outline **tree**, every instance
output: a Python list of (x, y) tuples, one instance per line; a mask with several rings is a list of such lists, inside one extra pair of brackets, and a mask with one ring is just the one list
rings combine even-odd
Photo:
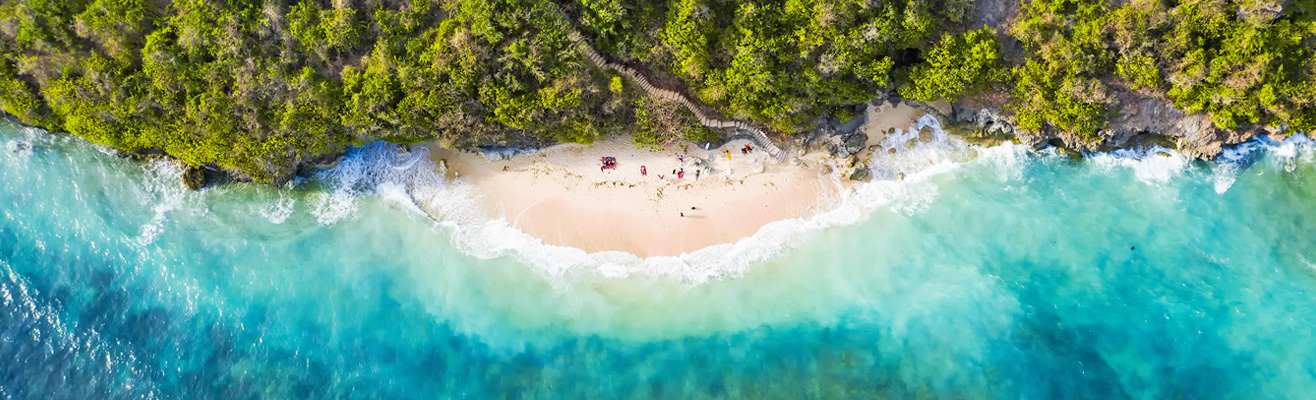
[(915, 66), (910, 77), (911, 83), (900, 88), (900, 92), (903, 96), (923, 101), (931, 101), (942, 99), (953, 101), (960, 95), (977, 93), (988, 88), (991, 83), (1006, 79), (1006, 72), (1000, 58), (1000, 46), (995, 37), (995, 30), (984, 27), (981, 29), (968, 31), (958, 36), (945, 33), (942, 38), (929, 52), (926, 64)]

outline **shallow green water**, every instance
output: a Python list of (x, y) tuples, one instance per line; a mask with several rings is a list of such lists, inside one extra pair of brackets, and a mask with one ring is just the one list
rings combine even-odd
[(467, 211), (475, 198), (429, 175), (423, 152), (404, 156), (381, 144), (354, 152), (342, 165), (280, 189), (238, 184), (187, 193), (176, 182), (181, 171), (166, 164), (142, 166), (113, 157), (83, 142), (7, 125), (0, 128), (0, 358), (0, 398), (797, 398), (950, 397), (993, 398), (1302, 398), (1316, 392), (1316, 240), (1316, 155), (1304, 139), (1248, 144), (1219, 163), (1193, 163), (1177, 155), (1099, 154), (1077, 164), (1052, 153), (1011, 148), (973, 149), (945, 141), (905, 150), (874, 172), (880, 177), (908, 176), (860, 186), (823, 217), (771, 225), (754, 238), (683, 257), (642, 260), (619, 254), (590, 254), (536, 243), (498, 221), (480, 221)]

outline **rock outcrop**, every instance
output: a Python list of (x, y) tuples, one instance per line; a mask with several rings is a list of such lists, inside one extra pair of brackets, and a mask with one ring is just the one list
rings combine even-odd
[(485, 159), (492, 162), (508, 160), (518, 155), (535, 153), (541, 150), (537, 147), (499, 144), (490, 145), (477, 147), (478, 150)]
[(206, 172), (203, 168), (193, 167), (188, 167), (182, 175), (181, 180), (185, 187), (190, 190), (199, 190), (205, 187), (207, 183), (207, 176)]
[(1002, 102), (991, 103), (972, 99), (953, 103), (949, 113), (927, 104), (915, 102), (910, 103), (948, 122), (945, 128), (948, 132), (971, 143), (994, 146), (1007, 140), (1042, 148), (1050, 143), (1063, 143), (1065, 149), (1081, 152), (1107, 151), (1130, 147), (1154, 145), (1174, 148), (1187, 155), (1204, 160), (1211, 160), (1221, 154), (1225, 147), (1239, 144), (1262, 134), (1283, 132), (1281, 128), (1223, 130), (1215, 127), (1209, 116), (1201, 113), (1185, 113), (1162, 99), (1125, 92), (1111, 106), (1110, 119), (1106, 127), (1091, 137), (1047, 130), (1039, 131), (1024, 130), (1016, 125), (1012, 114), (1006, 111)]

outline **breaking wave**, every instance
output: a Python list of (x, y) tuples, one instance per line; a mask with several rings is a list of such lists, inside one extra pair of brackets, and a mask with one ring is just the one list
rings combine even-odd
[[(1028, 164), (1070, 162), (1054, 149), (1035, 151), (1026, 146), (1008, 143), (993, 147), (974, 146), (947, 136), (937, 119), (927, 114), (912, 122), (910, 129), (898, 129), (879, 144), (895, 151), (868, 159), (873, 181), (855, 184), (829, 200), (830, 210), (805, 218), (786, 219), (765, 225), (755, 234), (733, 243), (720, 244), (677, 256), (641, 257), (621, 251), (587, 252), (577, 248), (548, 244), (510, 225), (507, 220), (485, 217), (483, 200), (470, 186), (446, 180), (424, 149), (378, 143), (353, 150), (338, 167), (318, 173), (312, 178), (324, 185), (324, 190), (310, 196), (312, 211), (322, 223), (329, 224), (354, 216), (359, 196), (375, 195), (412, 212), (428, 216), (451, 237), (452, 245), (467, 254), (484, 259), (511, 257), (548, 276), (561, 277), (584, 273), (616, 278), (639, 275), (672, 279), (689, 284), (698, 284), (742, 273), (788, 253), (798, 244), (826, 228), (858, 224), (880, 209), (907, 216), (926, 212), (939, 196), (938, 178), (968, 167), (992, 169), (1003, 184), (1024, 183)], [(1087, 161), (1098, 174), (1122, 169), (1130, 171), (1140, 181), (1153, 186), (1168, 183), (1192, 170), (1193, 158), (1167, 148), (1155, 147), (1140, 151), (1131, 149), (1089, 154)], [(1295, 163), (1312, 163), (1313, 155), (1311, 141), (1301, 134), (1282, 142), (1263, 138), (1226, 151), (1210, 174), (1218, 193), (1225, 193), (1235, 178), (1261, 152), (1276, 154), (1267, 161), (1292, 171)], [(932, 140), (919, 140), (919, 132), (929, 128)]]
[[(696, 284), (739, 274), (781, 256), (822, 229), (862, 222), (875, 210), (887, 209), (905, 216), (925, 212), (938, 196), (937, 177), (958, 169), (971, 162), (988, 162), (1002, 172), (1002, 180), (1017, 178), (1028, 152), (1019, 146), (973, 147), (947, 137), (936, 118), (927, 115), (913, 122), (910, 129), (898, 129), (881, 143), (884, 149), (894, 149), (893, 153), (869, 159), (874, 181), (854, 185), (828, 201), (831, 210), (810, 217), (783, 220), (770, 223), (751, 236), (733, 243), (719, 244), (678, 256), (641, 257), (620, 251), (586, 252), (580, 249), (549, 244), (511, 226), (507, 220), (485, 217), (483, 200), (468, 185), (445, 180), (425, 149), (377, 143), (354, 150), (335, 168), (318, 173), (311, 178), (325, 187), (310, 197), (312, 212), (321, 223), (330, 224), (354, 216), (359, 197), (371, 194), (411, 211), (428, 216), (451, 237), (452, 244), (463, 252), (481, 258), (512, 257), (549, 276), (559, 277), (583, 273), (619, 278), (638, 274)], [(932, 141), (919, 141), (919, 131), (926, 128), (932, 131)]]

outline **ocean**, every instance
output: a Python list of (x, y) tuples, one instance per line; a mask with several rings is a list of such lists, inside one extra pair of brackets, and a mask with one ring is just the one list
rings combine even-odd
[(927, 116), (915, 123), (937, 129), (937, 141), (923, 144), (895, 134), (885, 146), (901, 150), (873, 167), (876, 179), (844, 192), (826, 215), (771, 224), (751, 238), (680, 257), (639, 258), (619, 253), (593, 253), (547, 245), (471, 211), (480, 198), (437, 177), (425, 152), (380, 143), (353, 150), (338, 167), (305, 175), (282, 188), (229, 183), (191, 193), (178, 184), (182, 169), (165, 162), (138, 164), (76, 138), (5, 124), (0, 130), (0, 399), (125, 399), (770, 398), (1100, 398), (1309, 398), (1316, 390), (1316, 147), (1306, 137), (1249, 142), (1208, 164), (1159, 147), (1089, 155), (1079, 163), (1055, 152), (1014, 146), (974, 147), (948, 139)]

